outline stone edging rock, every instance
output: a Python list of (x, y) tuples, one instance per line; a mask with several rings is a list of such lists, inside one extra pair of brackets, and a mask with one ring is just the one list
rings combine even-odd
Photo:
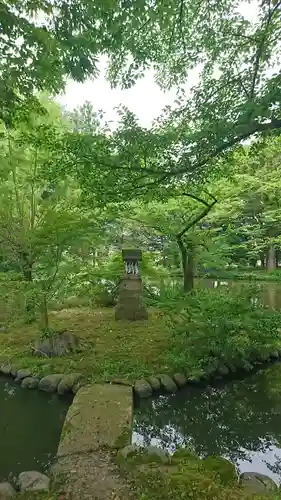
[[(144, 378), (137, 379), (134, 384), (122, 379), (104, 381), (112, 384), (132, 386), (135, 394), (141, 398), (148, 398), (163, 392), (170, 394), (175, 393), (180, 389), (188, 385), (195, 385), (210, 384), (216, 381), (233, 377), (238, 372), (247, 374), (259, 368), (263, 365), (275, 362), (281, 359), (281, 352), (275, 351), (270, 353), (264, 353), (263, 357), (255, 361), (249, 362), (240, 360), (236, 363), (220, 363), (217, 368), (199, 372), (195, 375), (186, 374), (182, 372), (176, 373), (171, 376), (167, 374), (160, 374)], [(20, 384), (22, 388), (37, 389), (51, 393), (57, 392), (61, 396), (69, 393), (76, 394), (80, 387), (86, 386), (87, 382), (81, 373), (57, 374), (47, 375), (40, 379), (33, 376), (31, 371), (27, 369), (16, 369), (10, 364), (7, 363), (0, 366), (0, 375), (12, 376), (16, 382)]]
[(78, 373), (60, 374), (55, 374), (47, 375), (42, 378), (41, 379), (33, 376), (31, 371), (27, 369), (15, 369), (11, 364), (5, 364), (0, 366), (0, 374), (13, 377), (16, 383), (19, 383), (20, 386), (25, 389), (37, 389), (49, 393), (57, 392), (59, 395), (63, 395), (71, 393), (76, 394), (80, 387), (84, 386), (86, 382), (82, 374)]
[(48, 476), (39, 472), (35, 471), (27, 471), (20, 473), (16, 481), (16, 490), (12, 484), (6, 481), (0, 483), (0, 498), (2, 499), (8, 500), (9, 498), (14, 499), (17, 492), (21, 494), (28, 491), (37, 492), (48, 492), (50, 488), (50, 480)]
[(197, 376), (183, 373), (175, 373), (174, 375), (170, 376), (166, 374), (159, 374), (145, 378), (141, 378), (136, 380), (133, 388), (136, 395), (141, 398), (150, 398), (153, 394), (164, 393), (175, 393), (180, 389), (188, 385), (210, 384), (213, 382), (229, 378), (229, 377), (233, 378), (237, 372), (247, 374), (259, 368), (263, 365), (276, 362), (276, 361), (281, 359), (281, 352), (276, 351), (264, 356), (264, 359), (260, 359), (252, 363), (244, 361), (243, 363), (222, 363), (215, 369), (211, 369), (206, 372), (200, 372)]

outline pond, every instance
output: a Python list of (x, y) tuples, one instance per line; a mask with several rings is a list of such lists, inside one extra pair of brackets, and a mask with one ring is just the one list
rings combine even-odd
[(263, 281), (245, 281), (237, 280), (207, 279), (197, 280), (197, 286), (208, 288), (216, 289), (226, 287), (230, 287), (238, 289), (246, 285), (250, 285), (254, 287), (256, 291), (256, 298), (259, 298), (265, 306), (277, 309), (281, 309), (281, 283), (271, 281), (267, 282)]
[(260, 472), (273, 478), (277, 483), (281, 484), (281, 365), (279, 364), (249, 376), (243, 380), (236, 380), (212, 387), (201, 388), (189, 386), (176, 394), (138, 402), (135, 410), (133, 432), (133, 441), (141, 445), (152, 445), (161, 447), (173, 452), (176, 447), (191, 447), (199, 456), (215, 455), (224, 457), (229, 459), (236, 465), (239, 472)]
[[(201, 278), (195, 280), (195, 288), (221, 289), (226, 288), (241, 289), (246, 286), (251, 286), (253, 289), (253, 299), (256, 303), (260, 302), (265, 306), (277, 309), (281, 309), (281, 282), (267, 281), (254, 281), (256, 280), (248, 281), (238, 280), (216, 279), (207, 278), (205, 279)], [(165, 280), (165, 286), (175, 287), (182, 286), (182, 280), (178, 279), (171, 280)], [(157, 295), (160, 293), (159, 283), (152, 281), (149, 283), (151, 292)]]
[(66, 399), (61, 399), (56, 395), (50, 395), (39, 391), (22, 389), (18, 384), (4, 377), (0, 377), (0, 432), (1, 440), (0, 445), (1, 449), (0, 458), (0, 482), (5, 480), (12, 479), (22, 471), (35, 470), (45, 472), (56, 453), (62, 427), (70, 401)]

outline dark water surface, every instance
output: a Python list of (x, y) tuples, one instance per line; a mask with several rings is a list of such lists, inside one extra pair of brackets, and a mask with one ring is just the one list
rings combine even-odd
[(0, 377), (0, 482), (12, 478), (23, 471), (32, 470), (45, 471), (56, 453), (63, 422), (70, 403), (69, 399), (61, 399), (56, 395), (50, 395), (34, 390), (23, 389), (8, 378)]
[(249, 376), (243, 380), (229, 381), (224, 385), (203, 388), (189, 387), (180, 391), (174, 395), (164, 396), (154, 399), (140, 401), (135, 409), (133, 441), (142, 445), (152, 444), (173, 451), (177, 448), (188, 446), (201, 456), (212, 455), (219, 455), (230, 459), (237, 467), (240, 472), (252, 471), (263, 473), (273, 478), (277, 483), (281, 483), (281, 365), (279, 364)]

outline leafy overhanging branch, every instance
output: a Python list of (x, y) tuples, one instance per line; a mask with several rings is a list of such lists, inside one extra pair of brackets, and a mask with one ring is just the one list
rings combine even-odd
[(205, 205), (205, 209), (193, 218), (178, 234), (177, 232), (176, 238), (178, 242), (181, 241), (183, 236), (193, 227), (194, 227), (207, 215), (217, 202), (217, 199), (212, 195), (210, 195), (213, 199), (212, 203), (208, 203), (204, 200), (198, 197), (191, 194), (188, 194), (184, 193), (185, 196), (188, 196), (198, 201), (204, 205)]

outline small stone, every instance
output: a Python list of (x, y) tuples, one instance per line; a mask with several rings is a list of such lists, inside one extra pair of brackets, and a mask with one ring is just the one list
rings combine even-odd
[(54, 333), (51, 337), (42, 339), (37, 339), (33, 347), (32, 355), (43, 357), (42, 356), (54, 357), (61, 356), (76, 352), (79, 350), (79, 339), (76, 335), (63, 331)]
[(49, 375), (42, 378), (39, 383), (38, 386), (39, 390), (41, 390), (47, 392), (56, 392), (58, 386), (60, 382), (63, 379), (64, 375), (62, 374), (52, 374), (54, 375)]
[(14, 497), (16, 494), (16, 492), (13, 487), (9, 482), (3, 482), (1, 483), (0, 484), (0, 500), (7, 500)]
[(63, 395), (67, 393), (72, 392), (73, 386), (82, 378), (82, 374), (77, 373), (73, 373), (71, 374), (65, 375), (59, 383), (57, 389), (57, 391), (59, 395)]
[(22, 370), (18, 370), (16, 374), (15, 382), (19, 382), (23, 380), (25, 378), (33, 376), (30, 370), (20, 369)]
[(169, 393), (173, 393), (177, 392), (178, 389), (176, 384), (175, 383), (172, 379), (172, 378), (167, 375), (163, 374), (162, 374), (158, 376), (161, 386), (165, 391)]
[(147, 378), (147, 381), (151, 387), (152, 387), (153, 391), (159, 391), (161, 386), (160, 382), (158, 378), (153, 376), (151, 376)]
[(184, 387), (187, 383), (187, 377), (182, 373), (176, 373), (175, 375), (174, 373), (173, 379), (179, 388), (180, 388)]
[(152, 446), (148, 446), (148, 447), (143, 449), (143, 454), (147, 456), (151, 462), (153, 461), (160, 462), (163, 464), (170, 464), (171, 462), (171, 458), (168, 452), (167, 451), (157, 447)]
[(147, 398), (151, 396), (153, 391), (151, 385), (144, 379), (140, 379), (136, 381), (134, 385), (134, 390), (137, 395), (141, 398)]
[(23, 379), (21, 383), (21, 387), (25, 389), (34, 389), (38, 388), (39, 381), (37, 378), (33, 377), (27, 377)]
[(4, 364), (0, 366), (0, 372), (5, 375), (10, 375), (11, 373), (12, 368), (10, 364)]
[(50, 483), (50, 479), (45, 475), (39, 472), (35, 471), (27, 471), (19, 474), (18, 480), (18, 484), (21, 492), (28, 491), (49, 491)]
[(277, 486), (275, 482), (269, 477), (265, 475), (259, 473), (251, 472), (246, 472), (241, 474), (239, 481), (240, 485), (251, 493), (254, 494), (262, 494), (265, 492), (271, 492), (277, 490)]
[(5, 326), (1, 326), (0, 329), (0, 333), (6, 333), (7, 331), (7, 327)]

